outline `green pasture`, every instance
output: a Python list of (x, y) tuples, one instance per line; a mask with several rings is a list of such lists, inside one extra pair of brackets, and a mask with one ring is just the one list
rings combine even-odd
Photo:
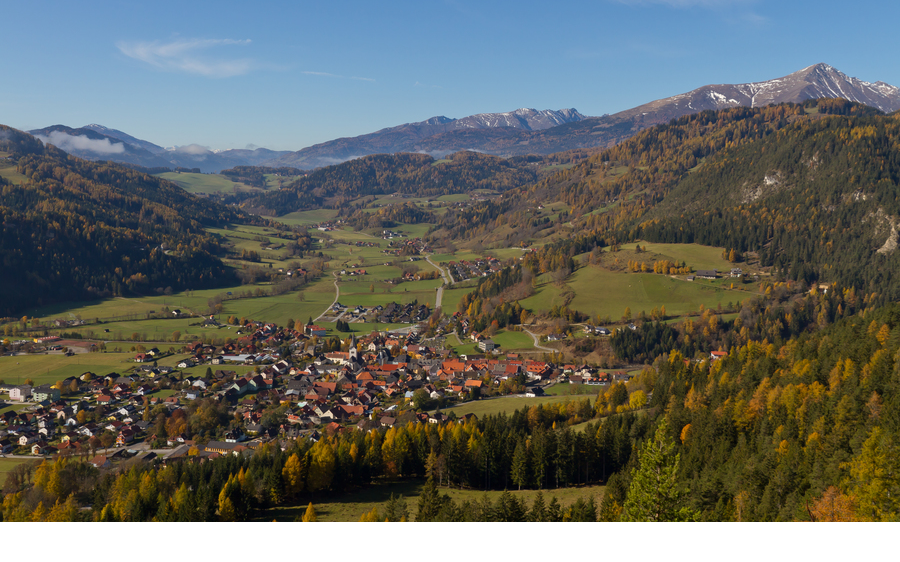
[(449, 348), (455, 350), (459, 355), (468, 354), (477, 354), (482, 353), (478, 348), (476, 343), (472, 342), (469, 338), (461, 338), (455, 333), (450, 333), (445, 340), (445, 345)]
[(274, 174), (264, 174), (266, 181), (266, 189), (279, 189), (283, 186), (291, 183), (295, 180), (301, 176), (278, 176)]
[(533, 311), (550, 310), (554, 305), (561, 306), (565, 303), (563, 293), (570, 290), (575, 294), (568, 306), (596, 317), (608, 317), (614, 321), (622, 317), (626, 307), (630, 308), (633, 318), (643, 311), (649, 314), (652, 309), (665, 306), (667, 315), (681, 315), (698, 311), (701, 304), (708, 309), (744, 301), (749, 293), (698, 282), (688, 282), (683, 279), (649, 273), (640, 274), (615, 272), (595, 267), (585, 267), (580, 269), (567, 280), (567, 289), (561, 289), (548, 283), (537, 289), (536, 294), (519, 302), (523, 307)]
[[(623, 250), (634, 250), (638, 244), (649, 254), (658, 254), (676, 263), (684, 262), (696, 270), (704, 269), (708, 270), (715, 269), (721, 272), (727, 272), (734, 267), (742, 267), (742, 264), (734, 264), (722, 258), (722, 248), (713, 247), (696, 244), (673, 244), (642, 242), (624, 244), (619, 247)], [(616, 254), (604, 254), (604, 260)], [(640, 254), (635, 258), (640, 259)], [(652, 266), (652, 261), (647, 264)]]
[(216, 174), (212, 174), (172, 172), (157, 174), (157, 177), (173, 182), (186, 191), (193, 193), (210, 193), (231, 192), (237, 189), (240, 191), (260, 191), (259, 189), (242, 183), (236, 183), (224, 176)]
[(315, 209), (317, 210), (303, 211), (289, 213), (279, 217), (266, 217), (290, 226), (309, 226), (332, 220), (337, 216), (338, 211), (334, 209)]
[[(184, 341), (196, 337), (236, 338), (233, 330), (226, 328), (191, 326), (202, 322), (202, 318), (181, 318), (147, 319), (146, 314), (152, 310), (160, 313), (165, 305), (171, 310), (194, 311), (201, 315), (207, 311), (209, 299), (228, 292), (238, 293), (259, 288), (268, 291), (271, 285), (247, 285), (240, 286), (148, 297), (106, 299), (92, 303), (83, 303), (67, 310), (60, 306), (44, 307), (33, 311), (27, 316), (49, 321), (59, 318), (79, 317), (89, 322), (96, 318), (100, 319), (133, 315), (133, 319), (118, 320), (77, 327), (50, 330), (51, 333), (65, 332), (80, 334), (85, 337), (109, 340), (130, 340), (135, 332), (141, 340), (168, 341), (175, 330), (180, 331)], [(228, 300), (223, 301), (223, 311), (217, 316), (223, 324), (229, 315), (282, 324), (289, 319), (302, 320), (319, 316), (334, 300), (335, 291), (332, 276), (325, 276), (296, 291), (292, 291), (281, 295)]]
[(61, 354), (45, 355), (21, 355), (0, 357), (0, 378), (4, 379), (7, 384), (24, 384), (25, 379), (33, 379), (36, 385), (51, 384), (72, 376), (79, 376), (89, 371), (99, 376), (103, 376), (111, 372), (122, 372), (134, 366), (133, 359), (135, 353), (87, 353), (67, 357)]
[(531, 336), (524, 332), (501, 330), (489, 339), (500, 345), (503, 352), (509, 352), (519, 350), (534, 350), (534, 342)]
[(437, 201), (452, 203), (467, 202), (472, 198), (467, 194), (447, 194), (449, 195), (444, 195), (437, 198)]
[(452, 314), (456, 312), (458, 304), (463, 297), (468, 293), (472, 291), (472, 288), (445, 288), (442, 297), (442, 309), (445, 314), (452, 316)]
[(575, 165), (571, 163), (567, 163), (565, 164), (555, 164), (543, 167), (540, 171), (543, 173), (554, 173), (563, 170), (571, 169)]
[(29, 179), (17, 171), (16, 163), (5, 159), (8, 155), (8, 153), (0, 153), (0, 177), (5, 179), (14, 184), (21, 184)]
[(355, 281), (341, 281), (340, 286), (340, 301), (343, 305), (351, 307), (358, 305), (369, 307), (386, 304), (393, 302), (404, 304), (417, 300), (421, 304), (428, 304), (433, 308), (436, 298), (436, 288), (442, 285), (442, 279), (406, 282), (396, 285), (388, 285), (374, 282), (375, 287), (374, 293), (369, 290), (373, 282), (365, 277)]
[[(424, 480), (411, 479), (398, 481), (376, 480), (367, 486), (340, 494), (335, 494), (324, 498), (318, 502), (314, 498), (312, 502), (319, 522), (358, 522), (361, 516), (376, 507), (381, 511), (393, 494), (396, 499), (402, 496), (407, 505), (410, 521), (414, 521), (417, 512), (418, 498), (424, 484)], [(605, 486), (585, 486), (542, 490), (543, 500), (546, 507), (555, 496), (564, 510), (580, 498), (594, 497), (595, 503), (599, 506), (605, 491)], [(254, 521), (295, 521), (305, 513), (310, 500), (306, 499), (291, 506), (283, 506), (262, 511), (255, 514)], [(450, 496), (457, 505), (467, 502), (476, 503), (486, 495), (495, 503), (503, 491), (462, 490), (455, 488), (439, 487), (440, 493)], [(529, 510), (537, 494), (537, 490), (509, 490), (510, 494), (523, 501)]]
[(600, 392), (606, 390), (607, 386), (561, 383), (545, 388), (545, 394), (551, 396), (566, 397), (578, 400), (587, 397), (593, 401)]
[(572, 401), (582, 400), (586, 397), (580, 396), (561, 395), (563, 396), (547, 396), (530, 398), (515, 396), (506, 396), (467, 402), (457, 406), (443, 410), (444, 413), (455, 412), (458, 418), (466, 414), (473, 413), (480, 418), (486, 415), (498, 415), (502, 413), (510, 415), (516, 410), (537, 405), (556, 404)]

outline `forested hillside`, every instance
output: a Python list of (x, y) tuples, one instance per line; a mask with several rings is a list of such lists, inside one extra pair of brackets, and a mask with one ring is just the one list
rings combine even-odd
[(710, 364), (689, 362), (677, 352), (660, 360), (653, 402), (668, 421), (670, 437), (680, 443), (679, 481), (689, 493), (690, 504), (710, 520), (768, 520), (851, 519), (885, 521), (900, 518), (898, 448), (900, 424), (897, 351), (900, 347), (900, 307), (895, 305), (842, 319), (831, 328), (795, 338), (778, 345), (762, 340), (733, 348), (727, 358)]
[(250, 219), (241, 212), (193, 197), (169, 182), (118, 165), (85, 161), (71, 156), (51, 146), (44, 147), (31, 136), (4, 127), (1, 149), (9, 154), (9, 166), (15, 165), (18, 182), (0, 178), (2, 187), (0, 247), (5, 274), (0, 281), (0, 315), (13, 315), (27, 306), (135, 292), (145, 294), (169, 287), (173, 289), (211, 287), (233, 281), (233, 273), (216, 257), (218, 242), (203, 231), (203, 227)]
[(695, 169), (725, 149), (763, 139), (789, 125), (821, 120), (830, 115), (879, 115), (878, 110), (841, 100), (812, 100), (802, 105), (786, 104), (761, 108), (737, 108), (719, 111), (706, 111), (674, 120), (668, 124), (647, 129), (631, 139), (531, 184), (512, 191), (504, 204), (489, 203), (445, 215), (441, 224), (450, 236), (484, 236), (492, 231), (494, 226), (484, 220), (497, 220), (517, 231), (531, 227), (535, 208), (557, 202), (566, 204), (568, 211), (555, 227), (574, 219), (577, 233), (588, 231), (609, 233), (627, 228), (665, 198), (672, 189)]
[[(878, 295), (878, 302), (900, 299), (900, 282), (893, 274), (900, 264), (896, 249), (900, 210), (897, 201), (900, 166), (896, 148), (900, 134), (898, 119), (867, 107), (840, 100), (821, 100), (756, 109), (740, 108), (694, 115), (648, 130), (626, 142), (534, 184), (505, 195), (503, 199), (445, 213), (434, 235), (454, 239), (470, 236), (488, 243), (525, 244), (539, 237), (556, 240), (528, 258), (545, 265), (612, 243), (639, 240), (704, 244), (758, 254), (761, 267), (771, 267), (787, 279), (835, 283)], [(555, 202), (566, 204), (563, 211), (551, 220), (534, 209)]]
[(243, 206), (248, 209), (262, 210), (278, 216), (295, 211), (325, 207), (339, 209), (360, 196), (398, 193), (413, 196), (436, 196), (485, 189), (503, 191), (530, 183), (538, 177), (536, 167), (529, 165), (529, 158), (507, 159), (470, 152), (461, 152), (439, 161), (423, 154), (374, 155), (314, 171), (277, 192), (263, 195), (246, 201)]
[(900, 122), (894, 117), (873, 116), (835, 117), (790, 126), (759, 142), (727, 150), (679, 183), (631, 234), (648, 240), (698, 243), (760, 253), (761, 266), (773, 266), (788, 278), (808, 281), (833, 282), (880, 294), (882, 302), (900, 299), (900, 281), (897, 277), (900, 255), (895, 251), (900, 220), (900, 153)]

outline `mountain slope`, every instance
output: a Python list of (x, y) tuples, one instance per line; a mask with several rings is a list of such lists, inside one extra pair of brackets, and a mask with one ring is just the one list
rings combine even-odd
[[(479, 114), (457, 119), (439, 116), (420, 122), (406, 124), (351, 138), (342, 138), (315, 145), (283, 156), (265, 164), (273, 166), (289, 166), (307, 169), (330, 165), (371, 154), (403, 152), (427, 152), (437, 156), (472, 148), (478, 149), (485, 143), (485, 139), (504, 138), (518, 133), (542, 130), (582, 120), (586, 117), (574, 109), (550, 110), (519, 109), (511, 112)], [(429, 139), (455, 133), (459, 134), (450, 137), (455, 140), (443, 146), (440, 141), (428, 143)], [(420, 150), (420, 146), (430, 147)]]
[(224, 169), (247, 165), (253, 166), (289, 153), (285, 151), (274, 151), (264, 148), (250, 149), (235, 149), (215, 152), (198, 145), (189, 145), (166, 149), (152, 143), (139, 139), (120, 131), (95, 124), (84, 127), (76, 129), (62, 125), (58, 125), (30, 131), (30, 133), (43, 141), (54, 145), (72, 155), (92, 161), (107, 161), (134, 164), (148, 168), (168, 167), (199, 168), (202, 173), (217, 173)]
[[(436, 234), (455, 239), (474, 236), (483, 244), (550, 241), (529, 258), (542, 266), (616, 242), (640, 240), (671, 243), (695, 243), (735, 250), (737, 255), (749, 253), (781, 278), (854, 287), (875, 304), (900, 299), (900, 163), (900, 118), (860, 104), (828, 99), (754, 108), (736, 108), (698, 113), (642, 132), (635, 137), (533, 185), (511, 191), (500, 200), (444, 214)], [(548, 220), (534, 209), (554, 203), (565, 205), (558, 219)]]
[(0, 149), (10, 154), (6, 164), (15, 166), (17, 182), (13, 184), (0, 176), (3, 197), (0, 205), (0, 260), (7, 274), (0, 277), (0, 316), (9, 316), (36, 305), (132, 293), (144, 294), (171, 289), (213, 287), (234, 281), (234, 273), (217, 258), (218, 242), (204, 231), (204, 227), (249, 220), (242, 212), (189, 195), (173, 183), (114, 164), (96, 163), (73, 157), (52, 146), (43, 146), (33, 137), (0, 125)]
[[(739, 106), (754, 107), (819, 98), (841, 98), (865, 104), (885, 112), (900, 110), (900, 89), (882, 82), (871, 83), (852, 78), (825, 64), (817, 64), (780, 78), (761, 82), (731, 85), (707, 85), (690, 92), (655, 101), (611, 115), (587, 118), (571, 109), (545, 113), (526, 110), (502, 114), (486, 114), (453, 120), (442, 117), (386, 129), (358, 137), (338, 139), (303, 149), (278, 159), (273, 164), (308, 168), (332, 164), (369, 154), (393, 152), (422, 152), (438, 156), (462, 150), (472, 150), (506, 157), (529, 154), (548, 154), (582, 148), (599, 148), (612, 146), (649, 127), (704, 110), (717, 110)], [(518, 121), (525, 118), (528, 127)]]
[(318, 169), (277, 191), (263, 194), (243, 202), (243, 208), (262, 214), (279, 216), (295, 211), (326, 207), (347, 210), (347, 204), (354, 199), (364, 196), (396, 193), (408, 196), (428, 197), (486, 189), (501, 191), (528, 184), (536, 180), (538, 176), (537, 166), (523, 158), (507, 159), (470, 152), (459, 152), (439, 162), (424, 154), (409, 153), (372, 155), (339, 164)]

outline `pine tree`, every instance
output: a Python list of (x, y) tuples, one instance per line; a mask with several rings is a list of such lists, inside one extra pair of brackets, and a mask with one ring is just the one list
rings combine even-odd
[(631, 522), (650, 521), (690, 521), (696, 517), (692, 510), (687, 507), (684, 493), (676, 478), (681, 454), (675, 452), (675, 443), (670, 435), (667, 421), (664, 416), (652, 440), (645, 445), (639, 455), (638, 467), (633, 471), (631, 484), (622, 510), (622, 520)]

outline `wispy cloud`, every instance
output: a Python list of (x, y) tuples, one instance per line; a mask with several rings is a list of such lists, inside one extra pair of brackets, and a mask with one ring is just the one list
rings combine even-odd
[(376, 80), (372, 78), (361, 77), (353, 76), (347, 76), (339, 75), (331, 73), (315, 71), (302, 71), (303, 74), (317, 76), (333, 78), (355, 80), (371, 82), (375, 82)]
[(255, 62), (248, 58), (225, 58), (208, 54), (208, 50), (232, 46), (248, 46), (252, 40), (216, 39), (180, 39), (168, 42), (119, 42), (115, 45), (125, 55), (165, 71), (182, 72), (216, 78), (222, 78), (246, 74), (255, 68)]

